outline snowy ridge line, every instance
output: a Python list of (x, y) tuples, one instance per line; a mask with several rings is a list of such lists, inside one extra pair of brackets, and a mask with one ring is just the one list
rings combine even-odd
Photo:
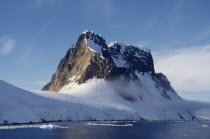
[(139, 49), (148, 53), (151, 53), (151, 50), (147, 47), (140, 47), (136, 45), (129, 44), (127, 45), (123, 43), (115, 41), (113, 42), (111, 42), (108, 46), (109, 48), (114, 46), (116, 44), (120, 45), (122, 48), (120, 49), (125, 49), (126, 47), (131, 46)]
[(100, 34), (96, 34), (94, 31), (86, 30), (82, 32), (82, 34), (86, 34), (89, 33), (100, 36), (101, 38), (101, 35)]
[[(88, 39), (86, 36), (85, 41), (90, 50), (98, 53), (102, 56), (103, 55), (101, 50), (104, 48), (101, 48), (101, 46), (95, 43), (94, 40), (99, 41), (98, 38), (99, 37), (103, 38), (102, 37), (102, 36), (98, 34), (97, 35), (94, 31), (90, 31), (86, 30), (87, 31), (82, 32), (82, 34), (88, 35)], [(108, 46), (108, 48), (112, 47), (116, 44), (120, 45), (121, 47), (121, 53), (123, 53), (124, 49), (127, 47), (131, 46), (136, 48), (142, 51), (149, 53), (151, 53), (151, 50), (147, 47), (139, 47), (131, 44), (127, 45), (119, 42), (114, 41), (116, 42), (111, 42)]]

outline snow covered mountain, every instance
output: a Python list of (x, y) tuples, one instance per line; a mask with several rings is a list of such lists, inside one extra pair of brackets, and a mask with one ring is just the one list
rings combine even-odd
[(152, 55), (150, 50), (147, 48), (140, 48), (130, 45), (126, 45), (116, 42), (112, 43), (108, 46), (105, 41), (101, 36), (90, 31), (85, 31), (79, 36), (78, 40), (67, 52), (65, 56), (59, 63), (56, 73), (53, 75), (50, 83), (43, 87), (43, 91), (27, 91), (19, 88), (0, 80), (0, 123), (27, 123), (31, 122), (60, 121), (97, 120), (195, 120), (196, 118), (185, 102), (178, 95), (171, 86), (166, 76), (161, 73), (155, 73)]
[[(151, 56), (151, 51), (147, 48), (140, 48), (130, 45), (125, 45), (117, 42), (111, 43), (108, 47), (104, 38), (97, 34), (91, 31), (85, 31), (79, 36), (78, 40), (67, 52), (64, 58), (60, 62), (56, 72), (52, 77), (51, 82), (45, 86), (44, 86), (43, 90), (52, 91), (67, 92), (71, 92), (72, 87), (76, 84), (82, 84), (92, 79), (103, 79), (111, 82), (115, 82), (115, 86), (111, 85), (119, 94), (123, 94), (122, 97), (126, 99), (135, 100), (145, 100), (147, 95), (151, 96), (151, 95), (163, 97), (167, 99), (178, 100), (182, 101), (180, 98), (171, 86), (166, 76), (161, 73), (155, 73), (152, 55)], [(137, 97), (132, 97), (130, 90), (124, 91), (131, 86), (138, 88), (135, 92)]]

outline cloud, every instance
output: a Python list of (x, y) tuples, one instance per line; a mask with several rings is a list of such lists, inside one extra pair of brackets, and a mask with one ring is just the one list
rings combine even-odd
[(188, 91), (195, 91), (210, 90), (210, 45), (205, 45), (207, 46), (201, 46), (188, 48), (174, 49), (176, 50), (158, 51), (154, 52), (155, 67), (157, 72), (163, 72), (168, 78), (171, 82), (173, 87), (177, 90)]
[(15, 39), (14, 39), (7, 37), (4, 37), (0, 38), (0, 54), (5, 55), (7, 55), (11, 53), (15, 46)]

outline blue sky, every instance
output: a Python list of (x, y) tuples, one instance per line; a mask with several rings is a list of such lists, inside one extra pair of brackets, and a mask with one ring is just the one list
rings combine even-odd
[(117, 0), (27, 0), (0, 0), (0, 61), (1, 65), (0, 72), (0, 79), (27, 89), (40, 89), (44, 84), (50, 80), (52, 74), (55, 70), (60, 60), (65, 54), (68, 48), (72, 46), (76, 41), (81, 32), (85, 30), (92, 30), (100, 34), (105, 38), (107, 43), (114, 41), (118, 41), (123, 43), (149, 47), (152, 51), (154, 56), (157, 71), (163, 71), (168, 77), (175, 89), (188, 92), (193, 91), (210, 91), (210, 79), (206, 78), (210, 76), (210, 63), (206, 59), (210, 58), (210, 20), (209, 16), (210, 10), (210, 0), (131, 0), (127, 1)]

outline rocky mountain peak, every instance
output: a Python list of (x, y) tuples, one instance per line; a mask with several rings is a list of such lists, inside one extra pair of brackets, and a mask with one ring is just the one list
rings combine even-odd
[[(52, 77), (51, 82), (44, 86), (42, 90), (57, 91), (61, 91), (70, 89), (73, 85), (86, 83), (89, 80), (94, 78), (98, 79), (111, 80), (120, 80), (128, 84), (132, 82), (138, 86), (143, 86), (144, 82), (151, 82), (153, 89), (160, 93), (163, 97), (170, 99), (170, 92), (176, 93), (171, 86), (170, 83), (164, 75), (155, 72), (151, 51), (147, 48), (141, 48), (131, 45), (127, 45), (117, 42), (110, 43), (108, 47), (105, 40), (105, 39), (99, 35), (91, 31), (84, 31), (79, 37), (77, 41), (67, 52), (63, 59), (61, 59), (56, 72)], [(150, 91), (144, 91), (147, 92), (152, 92)]]
[(110, 58), (110, 55), (108, 51), (108, 47), (106, 43), (104, 38), (100, 35), (93, 32), (94, 31), (90, 31), (86, 30), (88, 31), (84, 31), (80, 36), (77, 42), (77, 43), (79, 46), (78, 42), (79, 44), (82, 41), (84, 41), (86, 46), (92, 51), (97, 53), (106, 58)]
[(92, 31), (85, 31), (80, 35), (83, 36), (86, 40), (90, 40), (94, 42), (94, 43), (99, 45), (100, 46), (104, 46), (105, 45), (106, 47), (106, 43), (105, 40), (101, 35), (97, 34)]
[(151, 51), (147, 48), (140, 48), (136, 46), (131, 45), (127, 45), (117, 42), (113, 42), (109, 44), (109, 50), (113, 59), (115, 64), (119, 67), (124, 67), (129, 69), (129, 71), (148, 72), (155, 73), (154, 67), (153, 60), (151, 53)]

